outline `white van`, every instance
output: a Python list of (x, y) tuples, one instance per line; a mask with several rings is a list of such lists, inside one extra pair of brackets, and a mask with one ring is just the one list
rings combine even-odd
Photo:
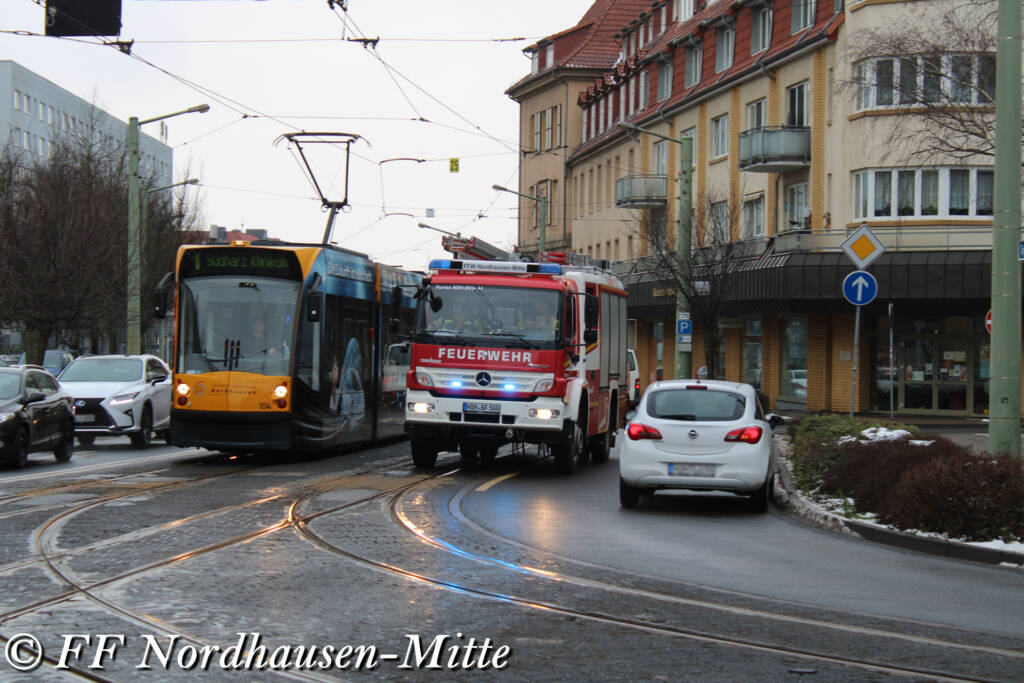
[(629, 391), (627, 399), (627, 406), (630, 408), (634, 407), (638, 402), (641, 394), (638, 363), (634, 349), (627, 349), (628, 383)]

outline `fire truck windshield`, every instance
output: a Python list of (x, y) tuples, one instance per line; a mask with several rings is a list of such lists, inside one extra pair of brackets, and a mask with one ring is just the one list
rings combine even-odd
[(561, 298), (557, 290), (516, 287), (436, 284), (431, 286), (429, 294), (421, 298), (417, 312), (415, 334), (419, 343), (448, 344), (454, 342), (476, 346), (521, 347), (525, 344), (533, 348), (556, 348), (561, 339)]

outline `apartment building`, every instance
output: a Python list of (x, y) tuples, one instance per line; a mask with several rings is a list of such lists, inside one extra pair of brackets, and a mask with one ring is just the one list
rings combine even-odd
[[(540, 61), (554, 47), (557, 73), (560, 42), (590, 26), (592, 41), (609, 41), (597, 54), (614, 54), (611, 65), (577, 89), (571, 107), (565, 107), (561, 134), (567, 149), (555, 160), (535, 151), (533, 121), (523, 118), (521, 190), (545, 177), (560, 184), (564, 238), (575, 250), (627, 264), (632, 337), (645, 381), (673, 375), (676, 285), (651, 258), (659, 243), (675, 245), (680, 137), (693, 139), (691, 240), (694, 257), (719, 254), (727, 276), (703, 294), (721, 299), (713, 331), (694, 321), (693, 366), (705, 366), (704, 337), (718, 340), (711, 353), (717, 376), (757, 384), (774, 407), (821, 410), (889, 411), (890, 399), (898, 413), (987, 414), (990, 342), (984, 325), (991, 279), (992, 159), (980, 143), (991, 127), (995, 50), (982, 42), (948, 40), (941, 51), (921, 49), (923, 39), (949, 30), (950, 16), (972, 5), (947, 1), (860, 0), (845, 5), (839, 0), (658, 0), (630, 9), (626, 22), (605, 2), (595, 2), (577, 27), (537, 42), (526, 51)], [(879, 296), (862, 310), (859, 339), (854, 350), (854, 307), (841, 296), (841, 279), (856, 268), (839, 247), (850, 233), (866, 223), (886, 248), (869, 269), (878, 278)], [(564, 76), (544, 79), (542, 71), (530, 74), (508, 91), (530, 117), (547, 98), (578, 85)], [(940, 112), (961, 112), (965, 138), (941, 132)], [(523, 203), (520, 224), (520, 245), (531, 243), (530, 205)], [(901, 42), (896, 28), (918, 33)], [(645, 134), (618, 124), (623, 122), (661, 136)], [(983, 12), (960, 21), (985, 21)]]
[[(62, 135), (91, 133), (111, 148), (124, 146), (127, 134), (127, 124), (72, 93), (15, 62), (8, 60), (0, 60), (0, 99), (10, 104), (0, 107), (0, 141), (31, 157), (45, 158), (49, 155), (57, 138)], [(155, 186), (171, 185), (173, 166), (172, 150), (166, 143), (166, 127), (161, 121), (159, 139), (140, 132), (140, 175), (144, 178), (152, 178)]]

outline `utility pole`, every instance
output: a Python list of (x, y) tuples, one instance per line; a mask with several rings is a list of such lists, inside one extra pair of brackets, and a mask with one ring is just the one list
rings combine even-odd
[(492, 190), (507, 192), (539, 203), (539, 215), (540, 223), (539, 227), (538, 248), (539, 251), (538, 260), (543, 260), (546, 249), (546, 242), (547, 200), (546, 196), (539, 197), (515, 191), (500, 185), (494, 184)]
[[(679, 282), (689, 286), (691, 282), (691, 235), (693, 140), (687, 136), (681, 136), (677, 139), (624, 122), (618, 122), (618, 126), (624, 129), (642, 133), (680, 145), (680, 162), (678, 182), (679, 187), (678, 204), (676, 254)], [(674, 372), (674, 378), (686, 378), (692, 375), (692, 325), (686, 293), (677, 287), (676, 298), (676, 334)], [(691, 342), (680, 342), (683, 326), (691, 331), (689, 336)]]
[(998, 0), (996, 79), (996, 140), (992, 262), (991, 337), (992, 347), (989, 412), (989, 453), (1006, 453), (1018, 458), (1021, 454), (1021, 366), (1021, 270), (1016, 251), (1021, 235), (1021, 29), (1022, 9), (1020, 0)]

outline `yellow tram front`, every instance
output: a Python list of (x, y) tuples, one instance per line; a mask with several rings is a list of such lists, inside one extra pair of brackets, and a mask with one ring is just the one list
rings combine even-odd
[(236, 243), (229, 246), (185, 246), (179, 250), (177, 262), (177, 303), (175, 311), (175, 354), (172, 411), (172, 441), (175, 445), (248, 450), (279, 450), (293, 447), (294, 362), (305, 277), (321, 249), (314, 247), (256, 247)]

